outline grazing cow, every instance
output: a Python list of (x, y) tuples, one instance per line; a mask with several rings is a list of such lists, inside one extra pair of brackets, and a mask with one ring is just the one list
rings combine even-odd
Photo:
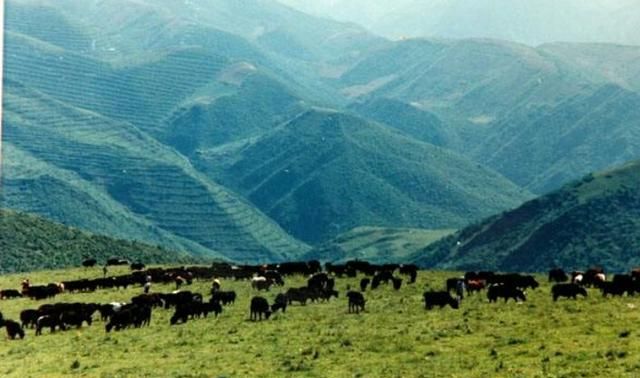
[(361, 311), (365, 311), (365, 303), (366, 301), (362, 293), (354, 291), (347, 292), (348, 304), (348, 312), (351, 313), (355, 312), (357, 315)]
[(135, 262), (130, 264), (130, 269), (134, 271), (137, 271), (145, 269), (146, 265), (143, 263), (139, 262)]
[(105, 330), (108, 334), (113, 328), (117, 331), (133, 326), (136, 328), (147, 325), (150, 325), (152, 311), (150, 306), (142, 306), (131, 304), (126, 304), (118, 311), (112, 315), (109, 322), (105, 326)]
[(460, 282), (464, 282), (466, 280), (461, 278), (456, 277), (454, 278), (448, 278), (446, 281), (446, 289), (448, 292), (452, 291), (456, 291)]
[(19, 323), (12, 320), (6, 320), (2, 319), (0, 322), (0, 327), (6, 327), (7, 336), (13, 341), (17, 335), (20, 339), (24, 339), (25, 333), (23, 329)]
[(22, 325), (23, 328), (34, 328), (36, 325), (37, 320), (40, 315), (39, 314), (37, 310), (31, 309), (25, 309), (27, 310), (22, 310), (20, 314), (20, 318)]
[(402, 278), (398, 278), (394, 277), (392, 279), (393, 284), (393, 288), (396, 290), (398, 290), (401, 288), (402, 282), (403, 281)]
[(202, 312), (205, 318), (207, 317), (209, 313), (213, 313), (217, 318), (220, 313), (221, 313), (223, 309), (221, 304), (217, 301), (212, 301), (208, 302), (204, 302), (201, 304)]
[(213, 291), (212, 294), (210, 301), (217, 301), (222, 303), (224, 305), (231, 304), (235, 303), (236, 295), (235, 291)]
[(299, 288), (291, 288), (287, 290), (286, 294), (289, 304), (292, 304), (293, 301), (299, 302), (302, 305), (306, 305), (307, 300), (309, 300), (311, 295), (309, 287), (301, 287)]
[(553, 285), (551, 292), (552, 292), (553, 301), (557, 301), (558, 297), (563, 297), (577, 299), (577, 295), (582, 295), (583, 297), (587, 297), (587, 292), (584, 288), (579, 285), (572, 283), (561, 283)]
[(26, 295), (32, 299), (39, 300), (51, 298), (60, 293), (60, 288), (55, 284), (50, 284), (46, 286), (28, 286), (26, 291)]
[(262, 316), (264, 315), (265, 319), (269, 319), (271, 312), (270, 307), (268, 302), (265, 298), (261, 297), (253, 297), (251, 301), (250, 308), (250, 320), (262, 320)]
[(60, 314), (60, 322), (65, 326), (76, 326), (77, 328), (81, 328), (83, 322), (86, 322), (89, 327), (92, 323), (92, 319), (91, 314), (87, 311), (65, 311)]
[(264, 290), (269, 291), (270, 287), (273, 283), (274, 282), (270, 279), (262, 276), (257, 276), (259, 277), (253, 277), (251, 280), (251, 287), (256, 290), (261, 291), (259, 290)]
[(85, 267), (92, 267), (96, 265), (97, 264), (97, 260), (94, 258), (89, 258), (91, 259), (86, 259), (82, 262), (82, 266)]
[(41, 316), (37, 319), (35, 335), (41, 335), (42, 331), (42, 328), (49, 327), (52, 333), (56, 332), (55, 331), (56, 327), (58, 327), (62, 330), (66, 329), (64, 325), (60, 320), (60, 316), (56, 314), (57, 315), (45, 315)]
[(583, 278), (582, 283), (583, 285), (588, 286), (600, 287), (601, 283), (606, 281), (606, 277), (602, 268), (591, 268), (586, 271)]
[(317, 273), (308, 279), (307, 283), (307, 287), (312, 288), (320, 289), (321, 290), (327, 288), (329, 280), (328, 274), (324, 273)]
[(423, 299), (425, 303), (425, 309), (429, 310), (436, 306), (442, 308), (447, 305), (454, 309), (459, 309), (459, 299), (455, 298), (447, 291), (428, 291), (423, 294)]
[(128, 327), (133, 324), (134, 318), (133, 309), (130, 307), (124, 307), (118, 311), (113, 313), (110, 318), (109, 322), (105, 326), (105, 330), (108, 334), (113, 328), (117, 331), (121, 330)]
[(617, 296), (622, 296), (625, 292), (632, 293), (627, 295), (633, 295), (633, 288), (627, 286), (623, 283), (619, 282), (602, 282), (599, 286), (604, 298), (608, 295)]
[(467, 294), (469, 295), (475, 292), (479, 292), (485, 288), (486, 284), (484, 280), (471, 280), (467, 281), (466, 286)]
[(387, 270), (378, 273), (373, 277), (371, 285), (371, 289), (375, 289), (382, 283), (388, 284), (388, 282), (393, 280), (393, 275), (391, 271)]
[(98, 307), (98, 311), (100, 315), (102, 321), (106, 321), (110, 320), (113, 315), (121, 310), (126, 304), (127, 303), (117, 302), (112, 302), (112, 303), (100, 305)]
[(399, 274), (409, 275), (410, 279), (408, 283), (411, 284), (416, 282), (418, 267), (414, 264), (409, 264), (407, 265), (400, 265), (399, 270)]
[(5, 290), (0, 290), (0, 299), (16, 298), (23, 297), (23, 296), (18, 290), (12, 289), (3, 289)]
[(548, 273), (548, 281), (550, 282), (554, 282), (559, 283), (568, 281), (568, 277), (564, 270), (560, 268), (553, 268), (555, 269), (551, 269)]
[(329, 301), (331, 297), (333, 297), (338, 298), (339, 294), (338, 291), (334, 290), (325, 289), (321, 290), (315, 290), (316, 294), (317, 292), (319, 297), (323, 302), (325, 301)]
[(288, 304), (288, 299), (286, 295), (287, 294), (279, 293), (276, 297), (274, 301), (274, 303), (271, 307), (271, 311), (274, 313), (281, 309), (284, 314), (286, 312), (286, 308)]
[(526, 301), (525, 293), (521, 290), (515, 287), (507, 285), (501, 284), (496, 285), (491, 285), (488, 290), (487, 295), (490, 302), (495, 302), (499, 298), (504, 298), (505, 302), (510, 298), (514, 299), (514, 301), (518, 302), (518, 300)]
[(633, 296), (640, 288), (640, 281), (636, 280), (632, 275), (620, 274), (615, 274), (612, 282), (618, 286), (623, 287), (628, 296)]
[(362, 278), (360, 282), (360, 288), (362, 292), (365, 292), (367, 287), (371, 281), (370, 278)]
[(263, 276), (269, 280), (275, 285), (280, 286), (284, 286), (285, 283), (280, 273), (274, 270), (268, 270), (263, 273)]

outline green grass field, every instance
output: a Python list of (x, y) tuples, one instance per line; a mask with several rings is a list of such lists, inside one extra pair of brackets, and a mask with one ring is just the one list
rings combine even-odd
[[(56, 377), (60, 376), (119, 377), (133, 376), (154, 377), (437, 377), (617, 377), (640, 375), (640, 333), (636, 330), (640, 319), (640, 298), (603, 298), (593, 289), (586, 300), (551, 302), (548, 284), (540, 277), (541, 287), (528, 293), (528, 301), (522, 304), (506, 303), (489, 304), (484, 293), (464, 300), (459, 311), (448, 308), (426, 311), (421, 301), (424, 288), (441, 288), (446, 278), (460, 273), (420, 272), (416, 285), (403, 286), (399, 293), (384, 285), (376, 291), (366, 291), (367, 310), (359, 315), (347, 314), (347, 301), (344, 295), (347, 286), (356, 287), (359, 279), (337, 279), (336, 286), (342, 295), (329, 303), (290, 306), (285, 314), (277, 314), (268, 321), (248, 322), (249, 300), (255, 293), (247, 282), (223, 281), (223, 289), (235, 289), (239, 297), (234, 305), (227, 306), (220, 317), (194, 320), (180, 326), (169, 326), (169, 318), (174, 310), (154, 310), (151, 327), (105, 334), (103, 322), (97, 320), (91, 327), (50, 334), (47, 329), (38, 338), (30, 328), (24, 341), (11, 341), (2, 336), (0, 343), (0, 377)], [(55, 301), (111, 302), (127, 300), (142, 291), (137, 287), (126, 290), (102, 290), (89, 294), (62, 294)], [(94, 277), (101, 274), (100, 270), (71, 269), (28, 274), (33, 283), (44, 283), (77, 277)], [(6, 318), (17, 319), (21, 309), (37, 307), (43, 303), (25, 299), (0, 301), (0, 309)], [(0, 276), (0, 288), (17, 288), (24, 274)], [(211, 283), (199, 281), (186, 289), (206, 293)], [(286, 278), (286, 287), (303, 285), (304, 278)], [(169, 292), (174, 286), (156, 284), (152, 290)], [(265, 295), (271, 301), (280, 290), (276, 288)]]

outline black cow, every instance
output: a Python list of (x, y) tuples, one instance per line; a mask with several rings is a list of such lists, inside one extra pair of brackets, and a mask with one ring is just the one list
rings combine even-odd
[(373, 277), (371, 285), (371, 289), (375, 289), (382, 283), (388, 284), (388, 282), (393, 280), (393, 275), (391, 271), (387, 270), (378, 273)]
[(365, 310), (365, 303), (366, 301), (362, 293), (354, 291), (347, 292), (348, 304), (348, 312), (351, 313), (353, 312), (358, 313)]
[(459, 302), (456, 298), (452, 297), (448, 291), (428, 291), (423, 294), (423, 299), (425, 303), (425, 309), (429, 310), (436, 306), (442, 308), (447, 305), (454, 309), (459, 309)]
[(409, 264), (405, 265), (400, 265), (399, 269), (399, 273), (402, 274), (411, 276), (410, 277), (409, 284), (415, 283), (417, 276), (418, 267), (414, 264)]
[(495, 302), (499, 298), (504, 298), (506, 303), (510, 297), (516, 302), (519, 300), (526, 301), (526, 297), (524, 292), (516, 287), (508, 285), (502, 284), (492, 285), (488, 288), (487, 296), (490, 302)]
[(46, 327), (50, 328), (52, 334), (55, 332), (56, 327), (60, 328), (61, 330), (65, 330), (66, 328), (60, 319), (60, 316), (56, 314), (52, 315), (45, 315), (41, 316), (37, 319), (35, 335), (41, 335), (42, 329)]
[(619, 282), (601, 282), (599, 285), (601, 291), (604, 297), (608, 295), (617, 296), (622, 296), (626, 291), (628, 294), (630, 289), (633, 293), (632, 288), (630, 288), (624, 284)]
[(310, 299), (311, 293), (309, 287), (301, 287), (299, 288), (291, 288), (287, 290), (286, 294), (289, 304), (295, 301), (300, 303), (302, 305), (306, 305), (306, 302)]
[(396, 290), (398, 290), (401, 288), (402, 282), (403, 281), (402, 278), (398, 278), (394, 277), (392, 279), (393, 284), (393, 288)]
[(89, 327), (92, 323), (92, 319), (91, 314), (87, 311), (66, 311), (61, 313), (60, 318), (60, 322), (65, 326), (75, 326), (79, 329), (81, 327), (83, 322), (86, 322)]
[(551, 282), (555, 282), (559, 283), (568, 281), (569, 279), (568, 275), (567, 275), (563, 269), (559, 268), (553, 268), (555, 269), (551, 269), (548, 273), (548, 281)]
[(456, 277), (457, 278), (448, 278), (446, 281), (446, 289), (448, 292), (452, 291), (456, 291), (460, 282), (465, 282), (465, 279)]
[(262, 316), (264, 315), (265, 319), (269, 319), (271, 312), (270, 307), (268, 302), (265, 298), (256, 296), (252, 298), (250, 306), (250, 320), (262, 320)]
[(97, 264), (97, 260), (94, 258), (89, 258), (91, 259), (86, 259), (82, 262), (82, 266), (85, 267), (92, 267), (96, 265)]
[(105, 326), (106, 332), (110, 332), (113, 328), (117, 331), (133, 326), (136, 328), (150, 324), (152, 312), (151, 307), (131, 304), (126, 304), (118, 311), (114, 312), (109, 321)]
[(370, 278), (362, 278), (360, 282), (360, 288), (362, 292), (366, 291), (366, 289), (370, 282), (371, 281)]
[(553, 285), (551, 292), (552, 292), (553, 301), (557, 301), (558, 297), (563, 297), (577, 299), (577, 295), (582, 295), (583, 297), (587, 297), (587, 292), (584, 288), (579, 285), (572, 283), (561, 283)]
[(288, 299), (286, 295), (287, 294), (279, 293), (276, 297), (274, 301), (274, 303), (271, 307), (272, 312), (274, 313), (281, 309), (284, 314), (286, 312), (286, 308), (288, 304)]
[(7, 335), (10, 339), (14, 340), (17, 336), (21, 339), (23, 339), (25, 335), (25, 333), (23, 329), (19, 323), (12, 320), (6, 320), (2, 319), (1, 321), (0, 319), (0, 327), (5, 327), (6, 329)]
[(5, 290), (0, 290), (0, 299), (17, 298), (24, 296), (17, 290), (15, 289), (3, 289)]
[(143, 263), (139, 262), (135, 262), (130, 264), (130, 269), (134, 271), (138, 270), (142, 270), (145, 269), (146, 265)]
[(222, 303), (224, 305), (231, 304), (235, 303), (236, 295), (235, 291), (213, 291), (212, 289), (212, 296), (210, 300), (211, 301), (217, 301)]
[(40, 315), (39, 314), (37, 310), (31, 309), (25, 309), (27, 310), (22, 310), (20, 314), (20, 318), (22, 325), (23, 328), (34, 328), (36, 325), (37, 320)]

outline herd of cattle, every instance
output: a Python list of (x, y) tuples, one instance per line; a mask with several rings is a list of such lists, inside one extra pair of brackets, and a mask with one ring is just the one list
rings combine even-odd
[[(25, 338), (24, 328), (35, 329), (35, 335), (41, 335), (44, 328), (53, 332), (92, 323), (95, 314), (105, 323), (105, 332), (118, 331), (131, 327), (137, 328), (149, 325), (154, 309), (173, 309), (170, 326), (213, 314), (216, 318), (223, 310), (223, 306), (235, 304), (236, 292), (221, 290), (221, 279), (248, 280), (254, 291), (267, 291), (274, 286), (283, 287), (287, 276), (298, 275), (309, 277), (305, 286), (291, 288), (278, 294), (271, 306), (266, 298), (256, 295), (250, 300), (250, 320), (268, 319), (276, 311), (286, 312), (287, 307), (295, 302), (302, 305), (312, 302), (324, 302), (340, 295), (335, 288), (335, 278), (364, 276), (360, 281), (360, 292), (347, 287), (348, 313), (358, 313), (365, 310), (366, 300), (364, 294), (369, 286), (373, 291), (383, 284), (391, 284), (395, 290), (401, 290), (403, 279), (394, 273), (408, 276), (408, 285), (416, 282), (418, 267), (414, 265), (385, 264), (377, 265), (362, 261), (352, 261), (339, 265), (327, 263), (323, 272), (319, 261), (281, 263), (276, 265), (248, 265), (238, 266), (219, 262), (209, 266), (145, 269), (144, 264), (134, 263), (119, 259), (108, 260), (109, 265), (130, 265), (132, 273), (107, 277), (105, 268), (104, 278), (71, 280), (43, 285), (31, 285), (26, 279), (21, 290), (11, 289), (0, 290), (0, 299), (27, 297), (36, 300), (51, 298), (63, 292), (74, 293), (133, 286), (155, 283), (175, 284), (175, 291), (168, 293), (145, 293), (132, 297), (129, 303), (64, 303), (44, 304), (36, 308), (20, 311), (20, 322), (5, 319), (0, 312), (0, 327), (4, 326), (10, 339)], [(489, 302), (500, 300), (526, 301), (526, 289), (535, 289), (540, 285), (533, 276), (518, 274), (499, 274), (492, 272), (467, 272), (463, 277), (448, 278), (442, 291), (428, 290), (422, 295), (425, 309), (448, 306), (458, 309), (463, 297), (486, 289)], [(590, 269), (585, 272), (573, 272), (569, 275), (560, 269), (552, 269), (547, 278), (554, 283), (551, 290), (553, 300), (563, 297), (576, 299), (578, 295), (587, 296), (586, 286), (599, 288), (603, 295), (632, 295), (640, 290), (640, 271), (635, 270), (628, 274), (617, 274), (608, 282), (602, 269)], [(212, 283), (207, 301), (202, 294), (181, 289), (183, 284), (189, 285), (195, 280), (206, 280)], [(87, 268), (96, 265), (96, 261), (91, 259), (82, 263)]]

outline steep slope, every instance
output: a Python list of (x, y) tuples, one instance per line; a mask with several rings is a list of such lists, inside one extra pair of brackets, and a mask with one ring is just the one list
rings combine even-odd
[(291, 118), (305, 108), (304, 102), (300, 100), (283, 85), (269, 77), (259, 74), (250, 73), (251, 66), (236, 67), (232, 72), (225, 71), (221, 73), (226, 81), (239, 80), (236, 93), (213, 99), (200, 99), (194, 103), (189, 103), (176, 110), (166, 121), (165, 133), (159, 138), (196, 162), (199, 154), (206, 154), (206, 150), (226, 143), (235, 142), (253, 136), (258, 135)]
[(460, 226), (481, 216), (517, 205), (529, 195), (500, 176), (452, 153), (429, 144), (419, 142), (383, 127), (356, 117), (337, 112), (313, 110), (305, 113), (259, 138), (219, 149), (219, 153), (210, 155), (207, 164), (221, 182), (234, 188), (293, 235), (302, 240), (313, 243), (320, 242), (338, 234), (343, 230), (363, 225), (402, 227), (442, 228)]
[(472, 156), (477, 160), (491, 167), (532, 192), (543, 193), (558, 188), (563, 184), (590, 172), (601, 170), (640, 157), (640, 94), (626, 90), (614, 85), (607, 85), (587, 95), (576, 96), (552, 108), (533, 108), (515, 109), (506, 119), (491, 126), (492, 133), (472, 151)]
[[(168, 233), (201, 245), (201, 249), (218, 251), (224, 255), (240, 261), (279, 260), (304, 251), (306, 247), (287, 235), (274, 223), (242, 199), (197, 172), (185, 158), (141, 132), (128, 123), (114, 121), (89, 111), (73, 107), (42, 94), (8, 81), (5, 94), (5, 139), (35, 158), (33, 162), (24, 161), (19, 153), (14, 155), (9, 152), (4, 159), (4, 206), (40, 213), (59, 221), (101, 233), (103, 223), (113, 225), (109, 229), (121, 237), (136, 237), (143, 236), (142, 240), (155, 241), (153, 234), (141, 234), (140, 226), (148, 223)], [(110, 220), (120, 218), (111, 209), (123, 209), (136, 225), (134, 229)], [(99, 209), (97, 215), (74, 210), (79, 204), (76, 200), (86, 196), (91, 209)], [(58, 201), (51, 201), (52, 193), (47, 192), (53, 188), (60, 188), (55, 191)], [(77, 190), (68, 192), (62, 190), (70, 184)], [(33, 173), (25, 178), (25, 172)]]
[(514, 43), (488, 40), (405, 40), (371, 52), (356, 65), (340, 77), (343, 93), (351, 98), (386, 97), (414, 104), (434, 111), (451, 109), (465, 119), (479, 124), (478, 119), (492, 120), (500, 117), (522, 102), (532, 105), (555, 104), (567, 97), (580, 92), (592, 83), (573, 67), (564, 65), (532, 48)]
[(438, 240), (455, 230), (428, 230), (422, 229), (366, 227), (357, 227), (357, 228), (341, 234), (330, 240), (314, 248), (304, 255), (302, 259), (309, 260), (316, 259), (323, 262), (344, 262), (349, 260), (358, 259), (376, 263), (402, 263), (407, 262), (409, 257), (429, 244)]
[(396, 100), (384, 98), (375, 98), (370, 101), (362, 103), (355, 103), (350, 108), (356, 112), (362, 117), (370, 119), (390, 126), (418, 140), (438, 146), (450, 148), (458, 143), (458, 138), (456, 133), (450, 126), (443, 123), (436, 115), (418, 107)]
[(34, 215), (4, 209), (0, 209), (0, 262), (0, 273), (60, 268), (72, 266), (79, 266), (84, 259), (91, 257), (95, 258), (101, 263), (112, 257), (126, 258), (132, 261), (140, 261), (146, 263), (191, 263), (203, 260), (186, 253), (175, 252), (159, 247), (153, 246), (138, 242), (119, 240), (104, 236), (93, 234), (77, 229), (64, 226)]
[(559, 266), (569, 269), (582, 268), (592, 265), (601, 265), (609, 270), (624, 271), (640, 264), (640, 238), (638, 232), (640, 221), (640, 162), (636, 161), (617, 169), (586, 176), (580, 181), (574, 182), (557, 191), (530, 201), (518, 208), (492, 217), (466, 228), (427, 247), (414, 256), (416, 262), (424, 266), (440, 268), (471, 269), (488, 269), (526, 271), (544, 271), (552, 267)]

